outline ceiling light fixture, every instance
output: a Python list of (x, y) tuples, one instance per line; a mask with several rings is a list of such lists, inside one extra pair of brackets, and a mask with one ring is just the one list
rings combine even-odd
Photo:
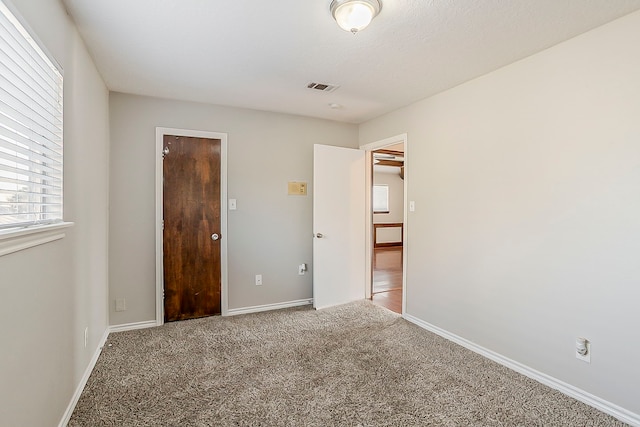
[(333, 0), (330, 5), (330, 10), (334, 18), (340, 27), (346, 31), (350, 31), (354, 34), (366, 28), (371, 22), (374, 17), (378, 15), (382, 7), (381, 0)]

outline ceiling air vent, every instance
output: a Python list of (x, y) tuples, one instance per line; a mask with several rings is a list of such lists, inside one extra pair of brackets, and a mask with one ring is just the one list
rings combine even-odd
[(307, 88), (324, 92), (332, 92), (336, 90), (339, 86), (338, 85), (323, 83), (322, 83), (311, 82), (307, 84)]

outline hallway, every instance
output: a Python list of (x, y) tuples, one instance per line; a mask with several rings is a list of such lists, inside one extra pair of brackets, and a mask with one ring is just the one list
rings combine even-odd
[(397, 313), (402, 314), (402, 278), (403, 274), (402, 269), (402, 247), (385, 247), (374, 249), (373, 264), (373, 280), (372, 301), (377, 304)]

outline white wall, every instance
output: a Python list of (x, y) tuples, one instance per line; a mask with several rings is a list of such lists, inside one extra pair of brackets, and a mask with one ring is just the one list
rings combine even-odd
[[(229, 267), (229, 309), (312, 298), (311, 271), (302, 277), (298, 275), (297, 266), (302, 263), (312, 265), (312, 165), (313, 143), (357, 147), (357, 126), (296, 116), (112, 93), (110, 97), (111, 126), (110, 296), (110, 321), (112, 325), (154, 320), (155, 316), (155, 189), (155, 130), (157, 126), (228, 133), (228, 197), (237, 199), (237, 210), (228, 213), (228, 245)], [(287, 196), (287, 181), (305, 181), (309, 183), (308, 196)], [(115, 298), (126, 298), (128, 311), (114, 312)], [(254, 274), (263, 274), (263, 287), (254, 285)]]
[[(408, 132), (408, 199), (416, 202), (416, 211), (408, 214), (407, 313), (640, 415), (637, 386), (640, 382), (639, 354), (640, 296), (640, 126), (640, 13), (634, 13), (562, 44), (463, 85), (361, 125), (360, 144)], [(574, 339), (580, 335), (592, 341), (592, 361), (589, 365), (574, 358)]]
[[(67, 237), (58, 241), (0, 257), (0, 344), (0, 418), (2, 426), (57, 426), (107, 327), (106, 297), (107, 293), (108, 181), (108, 92), (81, 40), (60, 2), (43, 0), (11, 0), (64, 70), (64, 190), (65, 220), (75, 222), (75, 227), (66, 230)], [(84, 347), (84, 328), (89, 327), (88, 346)]]

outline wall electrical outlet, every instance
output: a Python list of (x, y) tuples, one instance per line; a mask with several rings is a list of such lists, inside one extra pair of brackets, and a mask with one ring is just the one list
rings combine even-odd
[(115, 311), (118, 312), (126, 311), (126, 302), (125, 298), (117, 298), (115, 301)]
[(263, 281), (262, 276), (263, 275), (259, 274), (255, 276), (255, 284), (256, 286), (260, 286), (263, 285)]
[(583, 361), (587, 363), (590, 363), (591, 359), (591, 344), (592, 343), (587, 340), (585, 343), (586, 347), (586, 353), (584, 354), (580, 354), (580, 353), (576, 347), (575, 354), (576, 358)]

